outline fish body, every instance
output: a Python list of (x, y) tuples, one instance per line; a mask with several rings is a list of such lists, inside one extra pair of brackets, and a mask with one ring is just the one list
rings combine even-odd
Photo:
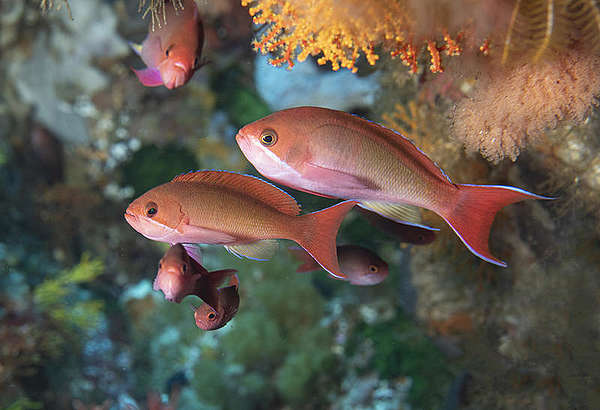
[[(337, 247), (338, 260), (341, 269), (351, 284), (363, 286), (377, 284), (381, 282), (388, 276), (389, 272), (387, 263), (371, 250), (357, 245), (341, 245)], [(302, 260), (303, 264), (298, 267), (297, 272), (308, 272), (320, 269), (320, 267), (311, 256), (300, 248), (290, 247), (289, 251)]]
[(214, 308), (205, 303), (199, 307), (194, 307), (194, 317), (197, 327), (204, 330), (215, 330), (223, 327), (234, 317), (238, 310), (240, 301), (237, 284), (223, 288), (217, 290), (218, 294), (217, 308)]
[[(200, 66), (200, 60), (204, 38), (203, 26), (194, 0), (166, 1), (166, 25), (164, 21), (158, 28), (150, 24), (147, 37), (140, 46), (132, 45), (133, 50), (138, 53), (146, 65), (147, 69), (139, 70), (133, 69), (141, 83), (151, 87), (163, 85), (169, 89), (180, 87), (189, 81), (193, 74)], [(183, 9), (179, 8), (178, 3), (183, 4)]]
[(359, 201), (361, 206), (401, 222), (394, 215), (396, 205), (410, 205), (428, 209), (440, 215), (453, 229), (471, 252), (489, 262), (502, 266), (507, 265), (493, 256), (488, 247), (489, 232), (496, 212), (506, 205), (528, 198), (549, 199), (517, 188), (504, 186), (482, 186), (453, 184), (443, 171), (408, 139), (388, 128), (344, 112), (316, 107), (300, 107), (279, 111), (245, 126), (238, 132), (236, 139), (243, 153), (261, 174), (277, 182), (299, 190), (330, 197)]
[(203, 266), (190, 256), (184, 247), (180, 244), (175, 244), (169, 248), (159, 263), (159, 269), (152, 288), (157, 291), (162, 291), (166, 299), (173, 302), (180, 303), (183, 298), (189, 295), (194, 294), (201, 298), (203, 301), (211, 306), (217, 306), (217, 287), (228, 277), (234, 274), (237, 271), (229, 269), (210, 272), (206, 270)]
[(199, 171), (178, 176), (170, 182), (151, 189), (130, 204), (124, 215), (128, 223), (136, 230), (149, 239), (171, 243), (196, 243), (224, 245), (236, 255), (252, 257), (277, 242), (273, 239), (289, 239), (295, 241), (310, 253), (331, 275), (343, 277), (338, 264), (335, 243), (338, 228), (343, 218), (356, 202), (346, 201), (323, 210), (299, 216), (300, 209), (295, 200), (282, 190), (258, 178), (225, 171)]

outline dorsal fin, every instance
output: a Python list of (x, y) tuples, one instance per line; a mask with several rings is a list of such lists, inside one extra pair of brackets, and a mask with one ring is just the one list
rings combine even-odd
[(192, 182), (203, 183), (213, 185), (223, 186), (249, 196), (274, 208), (283, 213), (294, 216), (300, 214), (300, 207), (294, 198), (279, 188), (268, 182), (256, 177), (227, 171), (209, 170), (202, 170), (179, 175), (174, 178), (171, 182)]

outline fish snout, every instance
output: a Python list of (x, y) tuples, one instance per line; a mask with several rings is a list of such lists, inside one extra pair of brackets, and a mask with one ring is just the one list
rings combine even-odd
[(137, 216), (127, 210), (124, 214), (124, 217), (129, 224), (133, 227), (135, 227), (135, 225), (137, 222)]
[(238, 145), (243, 153), (246, 153), (248, 149), (249, 151), (250, 145), (249, 139), (248, 137), (243, 131), (243, 129), (242, 129), (237, 132), (235, 139)]
[(177, 88), (184, 85), (188, 81), (191, 76), (191, 69), (185, 63), (178, 61), (174, 61), (169, 71), (165, 76), (164, 85), (169, 89)]

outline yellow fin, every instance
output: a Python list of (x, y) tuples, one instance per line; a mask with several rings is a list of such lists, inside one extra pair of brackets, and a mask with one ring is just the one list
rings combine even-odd
[(244, 257), (250, 259), (263, 261), (271, 258), (279, 248), (279, 244), (278, 240), (268, 239), (266, 240), (261, 240), (245, 244), (233, 245), (225, 245), (225, 247), (229, 252), (238, 257)]
[(268, 182), (256, 177), (227, 171), (206, 170), (192, 172), (176, 176), (171, 182), (194, 182), (222, 186), (235, 191), (245, 194), (286, 214), (294, 216), (300, 214), (300, 207), (294, 198), (279, 188)]
[(415, 206), (403, 204), (381, 202), (375, 201), (362, 201), (358, 206), (377, 213), (387, 218), (400, 222), (408, 222), (414, 224), (419, 224), (422, 222), (421, 215), (419, 208)]

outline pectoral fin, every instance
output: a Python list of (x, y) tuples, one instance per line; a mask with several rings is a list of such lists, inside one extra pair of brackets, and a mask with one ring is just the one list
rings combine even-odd
[(396, 222), (419, 227), (430, 230), (440, 230), (436, 228), (432, 228), (422, 224), (421, 216), (419, 208), (411, 205), (373, 201), (364, 201), (358, 204), (358, 205), (363, 208), (374, 212), (384, 217), (392, 220)]
[(153, 87), (160, 86), (164, 84), (159, 70), (154, 68), (149, 68), (138, 70), (131, 68), (137, 76), (139, 80), (144, 86)]
[(199, 264), (201, 265), (202, 263), (202, 251), (199, 245), (198, 244), (188, 243), (181, 244), (184, 248), (187, 254)]
[(324, 167), (310, 162), (305, 163), (301, 172), (304, 177), (310, 180), (319, 181), (327, 181), (331, 183), (335, 183), (337, 187), (345, 189), (355, 189), (357, 190), (370, 189), (374, 188), (372, 183), (366, 180), (351, 174), (342, 171)]
[(225, 245), (225, 247), (229, 252), (238, 257), (244, 257), (250, 259), (262, 261), (270, 259), (278, 249), (279, 245), (278, 241), (269, 239), (270, 240), (261, 240), (245, 244), (233, 245)]
[(129, 42), (128, 44), (137, 55), (141, 57), (142, 53), (142, 45), (137, 43)]

